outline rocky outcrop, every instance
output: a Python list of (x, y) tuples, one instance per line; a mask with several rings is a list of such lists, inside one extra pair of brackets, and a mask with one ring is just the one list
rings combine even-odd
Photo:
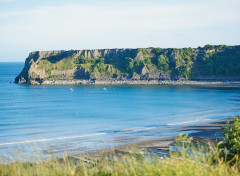
[(139, 51), (134, 59), (135, 60), (144, 60), (144, 57), (141, 51), (140, 52)]
[[(98, 84), (102, 83), (117, 84), (141, 84), (141, 82), (145, 84), (160, 84), (159, 81), (191, 81), (202, 81), (235, 80), (239, 80), (240, 76), (218, 76), (200, 75), (202, 74), (188, 76), (191, 68), (193, 73), (201, 73), (198, 71), (201, 66), (201, 61), (196, 61), (196, 57), (205, 57), (208, 53), (215, 52), (223, 52), (225, 51), (224, 47), (218, 46), (219, 48), (205, 50), (205, 48), (192, 49), (187, 52), (193, 52), (187, 55), (185, 50), (177, 49), (159, 49), (157, 50), (153, 48), (141, 49), (124, 49), (80, 50), (72, 50), (66, 51), (62, 50), (58, 51), (39, 51), (31, 52), (25, 62), (23, 70), (15, 79), (15, 83), (22, 84)], [(89, 63), (84, 63), (81, 59), (90, 59)], [(103, 61), (99, 60), (103, 57)]]
[[(141, 53), (139, 54), (136, 49), (105, 49), (101, 50), (78, 50), (62, 51), (64, 50), (56, 51), (39, 51), (31, 52), (25, 62), (25, 65), (21, 73), (15, 79), (15, 83), (22, 84), (43, 84), (47, 80), (52, 80), (57, 78), (60, 79), (81, 79), (85, 80), (94, 79), (92, 80), (101, 79), (99, 80), (105, 79), (105, 80), (109, 78), (105, 76), (95, 76), (91, 75), (89, 71), (84, 68), (80, 66), (74, 66), (70, 69), (57, 69), (53, 68), (49, 69), (47, 63), (45, 66), (40, 62), (43, 61), (50, 62), (51, 65), (69, 57), (76, 58), (82, 56), (86, 58), (92, 58), (96, 60), (100, 57), (105, 57), (107, 61), (111, 62), (114, 60), (119, 60), (124, 54), (129, 52), (133, 55), (136, 60), (140, 60), (144, 59)], [(120, 79), (122, 78), (117, 78)]]
[(81, 67), (77, 67), (77, 68), (74, 73), (74, 78), (76, 79), (80, 79), (89, 80), (91, 75), (90, 75), (89, 71), (88, 71), (85, 69)]

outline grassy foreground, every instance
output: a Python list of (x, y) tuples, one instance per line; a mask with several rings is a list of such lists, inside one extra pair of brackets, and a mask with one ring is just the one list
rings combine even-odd
[(202, 143), (197, 141), (197, 145), (193, 145), (193, 138), (189, 138), (188, 135), (179, 135), (176, 139), (176, 147), (180, 147), (178, 151), (176, 150), (170, 153), (170, 157), (159, 158), (150, 153), (144, 152), (140, 153), (135, 149), (130, 148), (131, 153), (127, 152), (110, 152), (102, 153), (98, 159), (82, 157), (73, 157), (67, 156), (60, 159), (50, 155), (49, 159), (37, 159), (33, 162), (19, 162), (24, 160), (23, 156), (22, 154), (17, 162), (17, 154), (14, 159), (16, 162), (8, 164), (2, 164), (0, 158), (0, 176), (79, 176), (127, 176), (131, 175), (136, 176), (186, 176), (235, 176), (240, 175), (240, 143), (239, 139), (240, 133), (240, 117), (233, 117), (233, 123), (227, 123), (226, 127), (222, 127), (225, 141), (219, 141), (216, 145), (211, 141)]
[(51, 159), (43, 161), (39, 161), (35, 163), (31, 163), (15, 162), (7, 165), (1, 164), (0, 169), (0, 175), (5, 176), (64, 176), (62, 175), (71, 176), (75, 175), (84, 176), (115, 176), (141, 175), (148, 176), (188, 176), (192, 175), (201, 176), (221, 176), (240, 175), (238, 164), (230, 165), (223, 160), (219, 159), (213, 162), (212, 158), (207, 157), (191, 158), (183, 155), (182, 157), (173, 156), (169, 158), (163, 158), (148, 156), (148, 157), (141, 155), (123, 155), (120, 157), (113, 154), (98, 160), (96, 160), (90, 163), (82, 160), (75, 160), (70, 157), (66, 157), (62, 159)]

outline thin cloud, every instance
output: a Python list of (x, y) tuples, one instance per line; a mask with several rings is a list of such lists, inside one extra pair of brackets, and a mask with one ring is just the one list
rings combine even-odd
[(164, 47), (174, 47), (195, 46), (203, 43), (205, 44), (216, 41), (227, 44), (226, 41), (233, 41), (239, 39), (239, 35), (234, 37), (229, 37), (237, 32), (231, 32), (231, 26), (235, 26), (234, 30), (239, 27), (235, 25), (240, 23), (240, 15), (238, 11), (239, 2), (231, 0), (231, 3), (223, 1), (212, 1), (208, 3), (202, 3), (186, 5), (178, 4), (174, 5), (157, 3), (139, 4), (128, 3), (92, 4), (73, 4), (54, 6), (45, 6), (22, 11), (15, 11), (0, 13), (0, 36), (3, 47), (0, 51), (3, 50), (12, 49), (12, 47), (21, 48), (25, 51), (40, 50), (65, 49), (102, 48), (125, 47), (147, 47), (151, 46), (155, 47), (159, 46)]
[[(99, 31), (102, 29), (106, 30), (110, 29), (135, 30), (154, 30), (158, 29), (160, 30), (183, 29), (194, 27), (199, 27), (203, 26), (221, 24), (227, 22), (235, 21), (240, 19), (240, 14), (231, 9), (215, 9), (208, 5), (196, 6), (158, 6), (154, 5), (146, 7), (144, 6), (131, 7), (117, 6), (95, 6), (74, 4), (72, 5), (53, 7), (43, 7), (27, 11), (20, 11), (4, 13), (0, 14), (0, 18), (16, 17), (18, 20), (14, 23), (18, 23), (19, 20), (33, 27), (41, 23), (49, 24), (51, 27), (53, 23), (57, 27), (65, 28), (70, 22), (72, 27), (81, 28), (81, 29), (85, 28), (90, 29), (97, 25)], [(87, 25), (83, 26), (80, 23), (76, 23), (80, 20)]]
[(16, 0), (0, 0), (0, 3), (7, 3), (15, 1)]

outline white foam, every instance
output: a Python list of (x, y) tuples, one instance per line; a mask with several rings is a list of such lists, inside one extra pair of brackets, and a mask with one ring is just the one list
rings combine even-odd
[(29, 140), (14, 142), (0, 143), (0, 146), (8, 145), (21, 144), (32, 143), (39, 142), (52, 141), (57, 140), (72, 139), (79, 138), (88, 137), (95, 136), (104, 135), (107, 133), (92, 133), (94, 134), (90, 134), (75, 136), (67, 136), (52, 138), (39, 139)]
[(208, 121), (213, 119), (196, 119), (198, 120), (188, 121), (182, 122), (170, 124), (166, 124), (169, 126), (183, 125), (193, 123), (199, 122), (202, 121), (200, 122), (204, 121)]
[(129, 128), (121, 130), (122, 131), (145, 131), (155, 129), (155, 127), (132, 127), (134, 128)]

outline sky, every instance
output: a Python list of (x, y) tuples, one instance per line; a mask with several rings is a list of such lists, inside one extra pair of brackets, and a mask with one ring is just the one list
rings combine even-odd
[(160, 47), (163, 48), (178, 48), (203, 46), (207, 44), (220, 45), (220, 44), (233, 45), (240, 45), (240, 0), (167, 0), (86, 0), (4, 0), (0, 0), (0, 62), (24, 62), (29, 53), (33, 51), (84, 49), (128, 48)]

